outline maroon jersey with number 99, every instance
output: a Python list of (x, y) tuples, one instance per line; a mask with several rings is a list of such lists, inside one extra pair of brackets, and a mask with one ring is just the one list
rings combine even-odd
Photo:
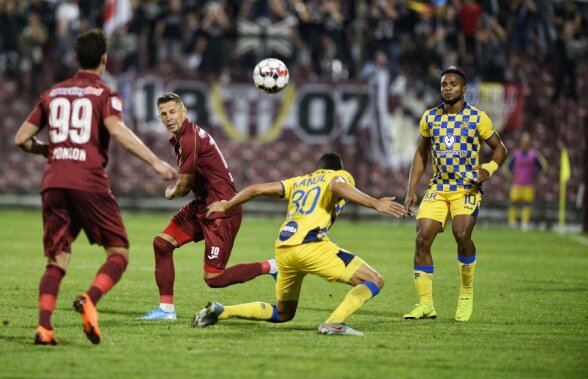
[(48, 128), (49, 152), (48, 159), (40, 191), (50, 188), (61, 188), (74, 189), (92, 192), (110, 192), (109, 182), (105, 170), (108, 159), (107, 153), (110, 136), (102, 121), (110, 116), (122, 117), (122, 101), (119, 95), (109, 87), (95, 74), (78, 72), (74, 77), (54, 86), (42, 94), (40, 100), (26, 120), (40, 128)]

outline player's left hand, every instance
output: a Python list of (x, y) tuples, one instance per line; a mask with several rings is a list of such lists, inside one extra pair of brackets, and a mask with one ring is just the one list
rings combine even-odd
[(227, 201), (225, 200), (220, 200), (222, 201), (218, 201), (211, 204), (207, 207), (208, 209), (206, 216), (207, 217), (208, 217), (214, 213), (225, 212), (227, 209)]

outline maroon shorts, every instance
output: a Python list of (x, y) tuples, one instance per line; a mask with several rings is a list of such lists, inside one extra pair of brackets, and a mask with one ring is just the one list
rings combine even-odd
[(197, 214), (195, 202), (193, 201), (181, 208), (173, 217), (171, 221), (163, 231), (163, 233), (170, 235), (176, 240), (179, 247), (189, 242), (194, 242), (205, 241), (204, 264), (204, 270), (208, 272), (219, 272), (224, 270), (228, 263), (236, 236), (240, 227), (242, 216), (242, 210), (234, 211), (232, 215), (228, 217), (212, 219), (207, 219)]
[(95, 243), (107, 247), (129, 247), (128, 239), (119, 209), (113, 194), (108, 192), (90, 192), (77, 190), (51, 188), (42, 192), (42, 206), (44, 230), (44, 255), (53, 257), (63, 252), (71, 252), (71, 243), (75, 240), (81, 229), (84, 230), (91, 244)]

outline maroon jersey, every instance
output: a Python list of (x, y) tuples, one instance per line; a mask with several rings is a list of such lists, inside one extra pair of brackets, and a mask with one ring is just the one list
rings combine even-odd
[[(182, 125), (179, 135), (170, 139), (170, 143), (174, 145), (179, 174), (196, 174), (191, 188), (196, 200), (198, 217), (204, 217), (207, 211), (207, 206), (216, 201), (231, 199), (236, 193), (235, 185), (227, 164), (219, 148), (211, 136), (197, 125), (186, 119)], [(229, 216), (242, 210), (238, 207), (226, 213), (216, 213), (208, 218), (217, 218)]]
[(113, 115), (122, 118), (122, 101), (119, 95), (110, 88), (95, 74), (78, 72), (74, 77), (58, 84), (42, 94), (38, 103), (26, 120), (40, 128), (48, 127), (49, 152), (47, 164), (41, 185), (41, 191), (50, 188), (63, 188), (94, 192), (109, 192), (109, 182), (105, 170), (108, 159), (107, 154), (110, 136), (103, 123), (104, 119)]

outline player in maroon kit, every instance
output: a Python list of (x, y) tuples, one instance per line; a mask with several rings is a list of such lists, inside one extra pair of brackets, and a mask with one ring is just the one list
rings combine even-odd
[(165, 93), (157, 99), (159, 116), (166, 129), (173, 135), (169, 142), (174, 146), (178, 165), (179, 177), (175, 185), (167, 188), (164, 195), (168, 199), (186, 196), (191, 190), (196, 198), (177, 212), (168, 225), (155, 239), (153, 243), (156, 263), (155, 276), (160, 295), (160, 306), (146, 313), (141, 320), (176, 320), (176, 315), (173, 297), (175, 276), (173, 253), (175, 249), (189, 242), (205, 241), (204, 264), (204, 280), (210, 288), (219, 288), (248, 281), (262, 274), (270, 274), (275, 277), (277, 270), (274, 258), (267, 261), (239, 264), (226, 268), (242, 217), (242, 207), (237, 207), (228, 213), (218, 213), (206, 218), (207, 206), (215, 202), (232, 198), (237, 192), (227, 164), (219, 148), (212, 137), (204, 130), (187, 118), (187, 112), (180, 96), (174, 93)]
[[(16, 134), (15, 143), (26, 152), (44, 155), (48, 159), (41, 185), (42, 207), (44, 230), (44, 252), (49, 260), (39, 286), (39, 324), (35, 336), (35, 344), (54, 345), (58, 343), (54, 336), (51, 320), (62, 279), (66, 272), (71, 256), (71, 244), (83, 228), (90, 242), (104, 246), (107, 258), (88, 291), (75, 298), (74, 307), (81, 314), (85, 334), (92, 343), (99, 344), (101, 334), (95, 305), (119, 280), (127, 266), (129, 244), (118, 205), (111, 191), (105, 169), (110, 136), (127, 150), (149, 164), (163, 179), (170, 180), (175, 178), (177, 173), (171, 166), (157, 157), (125, 124), (122, 117), (122, 98), (101, 81), (100, 76), (104, 72), (107, 60), (107, 39), (103, 30), (93, 29), (78, 36), (75, 43), (75, 49), (80, 69), (74, 77), (58, 84), (42, 94), (40, 100)], [(35, 135), (45, 128), (48, 130), (48, 144), (35, 139)]]

